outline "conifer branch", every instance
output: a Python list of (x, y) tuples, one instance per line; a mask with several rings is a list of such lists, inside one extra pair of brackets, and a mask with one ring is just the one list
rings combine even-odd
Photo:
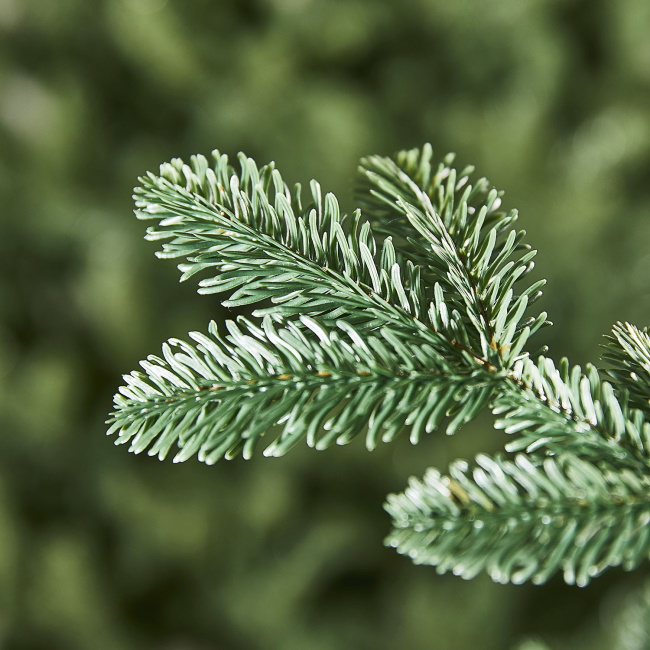
[[(631, 568), (650, 553), (650, 428), (641, 411), (620, 402), (612, 386), (601, 379), (595, 367), (570, 366), (565, 358), (557, 369), (550, 359), (541, 357), (536, 364), (529, 359), (520, 360), (495, 391), (492, 410), (499, 418), (494, 425), (517, 437), (505, 447), (509, 451), (525, 450), (528, 455), (519, 455), (514, 464), (501, 458), (478, 457), (474, 468), (461, 461), (451, 465), (448, 478), (430, 469), (423, 482), (413, 479), (404, 494), (390, 496), (387, 507), (395, 529), (387, 541), (419, 563), (435, 564), (441, 572), (449, 570), (469, 578), (484, 569), (497, 581), (545, 583), (560, 568), (566, 581), (583, 586), (610, 565)], [(635, 550), (632, 557), (619, 550), (627, 544)], [(555, 457), (554, 461), (534, 453), (540, 451)], [(544, 535), (540, 524), (553, 524)]]
[(341, 215), (337, 199), (312, 181), (306, 203), (298, 186), (290, 190), (272, 164), (260, 168), (241, 154), (237, 171), (216, 151), (211, 162), (196, 155), (189, 166), (177, 159), (144, 177), (135, 192), (137, 217), (159, 222), (147, 230), (147, 239), (164, 241), (159, 257), (184, 258), (182, 280), (201, 273), (200, 293), (226, 293), (225, 306), (256, 305), (257, 324), (245, 319), (227, 323), (227, 334), (211, 324), (208, 335), (191, 332), (192, 344), (174, 338), (163, 347), (163, 357), (151, 356), (126, 378), (109, 421), (118, 443), (164, 458), (174, 446), (178, 462), (196, 455), (207, 464), (241, 454), (248, 459), (260, 445), (266, 455), (280, 456), (302, 439), (319, 450), (363, 435), (369, 450), (408, 429), (412, 443), (443, 425), (450, 434), (488, 406), (497, 417), (496, 427), (515, 437), (505, 450), (522, 453), (514, 461), (480, 455), (472, 468), (461, 460), (451, 465), (448, 478), (433, 469), (401, 495), (391, 495), (387, 508), (396, 521), (390, 543), (416, 560), (469, 577), (484, 569), (497, 580), (542, 582), (560, 570), (567, 581), (583, 584), (609, 566), (632, 567), (649, 554), (650, 514), (650, 338), (647, 331), (617, 323), (605, 355), (613, 367), (602, 380), (594, 366), (579, 367), (541, 357), (535, 362), (529, 359), (528, 338), (547, 323), (545, 313), (526, 317), (529, 307), (539, 296), (543, 281), (525, 284), (535, 253), (511, 227), (518, 215), (500, 210), (500, 194), (482, 178), (470, 185), (471, 168), (456, 173), (449, 156), (436, 168), (429, 145), (388, 158), (372, 157), (362, 160), (359, 201), (368, 214)]
[(629, 570), (637, 566), (650, 553), (650, 481), (647, 475), (584, 461), (573, 455), (564, 455), (553, 458), (519, 455), (512, 461), (480, 454), (473, 465), (460, 461), (452, 462), (446, 475), (431, 469), (422, 481), (412, 478), (405, 493), (389, 496), (386, 508), (393, 519), (394, 529), (386, 542), (417, 563), (435, 565), (439, 574), (449, 571), (468, 579), (485, 570), (495, 581), (521, 583), (529, 580), (540, 585), (560, 570), (567, 583), (583, 586), (608, 567), (619, 566)]
[[(454, 156), (446, 157), (434, 173), (431, 145), (398, 154), (395, 159), (374, 156), (363, 159), (360, 168), (364, 180), (360, 194), (361, 203), (371, 210), (381, 231), (396, 229), (408, 243), (409, 254), (454, 296), (457, 309), (466, 316), (473, 340), (478, 338), (481, 354), (497, 367), (509, 367), (518, 357), (511, 351), (516, 340), (520, 352), (529, 336), (547, 323), (545, 313), (523, 320), (527, 307), (540, 297), (543, 280), (534, 283), (516, 295), (513, 288), (533, 269), (532, 259), (537, 253), (522, 242), (526, 231), (517, 232), (509, 228), (517, 219), (516, 211), (504, 212), (499, 210), (501, 199), (498, 190), (490, 189), (486, 179), (480, 179), (472, 186), (469, 181), (473, 168), (469, 167), (459, 173), (450, 167)], [(516, 253), (523, 250), (523, 254), (517, 258)]]
[(608, 342), (602, 357), (613, 366), (606, 373), (617, 386), (627, 391), (631, 405), (642, 410), (647, 417), (650, 413), (650, 335), (647, 328), (640, 329), (629, 323), (619, 322), (614, 326), (612, 336), (606, 337)]
[(148, 174), (135, 191), (137, 216), (142, 219), (157, 219), (160, 225), (148, 228), (147, 240), (166, 240), (158, 257), (172, 258), (186, 257), (188, 262), (180, 265), (183, 280), (209, 270), (215, 275), (200, 281), (199, 293), (232, 293), (223, 305), (231, 307), (257, 303), (270, 299), (276, 306), (257, 310), (256, 315), (274, 314), (288, 317), (305, 312), (332, 321), (344, 315), (351, 321), (372, 328), (387, 322), (425, 335), (432, 307), (418, 267), (402, 258), (388, 239), (378, 246), (368, 223), (363, 221), (358, 211), (350, 217), (340, 214), (338, 202), (332, 194), (323, 195), (319, 183), (311, 182), (309, 202), (304, 205), (299, 185), (291, 192), (272, 163), (259, 169), (252, 160), (240, 155), (240, 173), (229, 165), (227, 157), (214, 151), (212, 168), (203, 156), (193, 156), (191, 168), (178, 159), (161, 166), (160, 175)]
[(335, 331), (307, 317), (278, 329), (267, 315), (260, 328), (245, 319), (227, 323), (228, 335), (222, 336), (213, 322), (208, 336), (195, 332), (190, 334), (194, 344), (174, 339), (163, 347), (163, 358), (151, 356), (142, 365), (144, 371), (125, 376), (126, 384), (117, 395), (109, 433), (119, 432), (117, 444), (129, 443), (136, 454), (149, 448), (149, 453), (163, 459), (175, 444), (179, 449), (174, 461), (184, 461), (196, 454), (207, 464), (239, 454), (249, 459), (258, 443), (266, 444), (265, 456), (281, 456), (303, 438), (311, 446), (322, 450), (333, 444), (346, 444), (364, 430), (367, 448), (373, 449), (379, 441), (389, 442), (407, 427), (413, 444), (446, 421), (447, 433), (453, 433), (485, 407), (491, 396), (494, 378), (479, 367), (471, 371), (444, 358), (431, 347), (402, 340), (387, 328), (363, 339), (349, 324), (339, 320)]
[(514, 382), (507, 389), (499, 392), (492, 404), (492, 412), (499, 417), (494, 426), (510, 434), (517, 434), (517, 439), (505, 446), (507, 450), (513, 452), (525, 450), (530, 453), (542, 448), (551, 453), (570, 453), (594, 459), (606, 459), (643, 472), (648, 472), (650, 460), (650, 425), (639, 410), (633, 409), (619, 400), (611, 384), (602, 380), (594, 366), (588, 365), (583, 373), (580, 366), (570, 366), (568, 359), (562, 359), (558, 369), (549, 358), (540, 357), (537, 363), (527, 359), (518, 362), (509, 376)]

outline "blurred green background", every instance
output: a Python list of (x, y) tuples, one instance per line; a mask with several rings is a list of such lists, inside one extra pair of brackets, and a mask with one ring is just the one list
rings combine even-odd
[(568, 588), (558, 580), (542, 588), (498, 586), (483, 578), (468, 582), (413, 566), (380, 543), (389, 523), (381, 507), (386, 492), (402, 490), (409, 474), (503, 445), (488, 419), (450, 440), (439, 434), (414, 449), (404, 440), (368, 454), (360, 443), (320, 453), (300, 447), (284, 459), (224, 462), (210, 469), (195, 461), (178, 466), (128, 454), (105, 437), (103, 423), (121, 376), (167, 339), (226, 316), (215, 297), (198, 297), (192, 284), (179, 285), (173, 263), (157, 261), (132, 213), (131, 190), (139, 175), (171, 157), (219, 149), (232, 155), (242, 149), (262, 163), (274, 158), (288, 182), (317, 178), (350, 208), (358, 157), (432, 142), (439, 155), (454, 150), (506, 193), (506, 205), (518, 207), (531, 242), (540, 250), (538, 273), (550, 279), (544, 304), (556, 326), (537, 337), (556, 359), (596, 360), (601, 337), (618, 318), (645, 325), (650, 321), (650, 3), (646, 0), (231, 0), (0, 0), (0, 424), (0, 649), (5, 650), (422, 650), (505, 649), (530, 635), (552, 640), (581, 633), (616, 594), (638, 584), (647, 568), (632, 575), (611, 571), (587, 589)]

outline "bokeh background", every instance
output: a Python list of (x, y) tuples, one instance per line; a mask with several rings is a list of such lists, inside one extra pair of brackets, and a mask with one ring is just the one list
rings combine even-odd
[(597, 360), (602, 336), (618, 318), (646, 325), (650, 319), (650, 5), (646, 0), (159, 0), (0, 0), (0, 647), (4, 650), (449, 650), (510, 648), (529, 636), (560, 644), (590, 629), (618, 595), (639, 584), (647, 568), (633, 574), (611, 571), (587, 589), (568, 588), (557, 580), (542, 588), (494, 585), (487, 577), (468, 582), (413, 566), (380, 543), (389, 523), (381, 507), (386, 492), (401, 490), (410, 474), (504, 444), (488, 418), (451, 439), (438, 434), (414, 449), (405, 439), (368, 454), (360, 443), (320, 453), (301, 447), (283, 459), (224, 462), (210, 469), (194, 461), (179, 466), (129, 454), (104, 436), (104, 422), (121, 375), (168, 339), (227, 316), (215, 297), (198, 297), (192, 284), (179, 285), (173, 263), (157, 261), (132, 213), (131, 191), (137, 176), (174, 156), (244, 150), (261, 163), (274, 159), (289, 182), (317, 178), (350, 208), (358, 157), (432, 142), (437, 152), (457, 151), (461, 163), (473, 162), (520, 210), (530, 240), (539, 251), (538, 271), (550, 279), (544, 304), (556, 326), (537, 336), (555, 358)]

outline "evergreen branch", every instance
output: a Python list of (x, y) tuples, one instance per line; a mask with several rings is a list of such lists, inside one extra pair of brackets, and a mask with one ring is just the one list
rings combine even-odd
[(608, 361), (613, 367), (605, 372), (618, 387), (627, 391), (630, 403), (635, 407), (643, 410), (646, 416), (650, 415), (650, 335), (647, 328), (640, 329), (629, 323), (618, 322), (613, 329), (613, 336), (606, 337), (608, 342), (603, 355), (604, 360)]
[[(456, 155), (448, 154), (435, 166), (432, 162), (433, 150), (429, 142), (420, 149), (401, 150), (392, 158), (381, 156), (369, 156), (362, 159), (359, 168), (361, 175), (357, 196), (360, 205), (373, 215), (373, 228), (385, 235), (399, 233), (404, 244), (415, 246), (409, 253), (417, 255), (420, 249), (414, 244), (426, 241), (417, 228), (403, 218), (403, 214), (394, 201), (398, 196), (411, 205), (419, 205), (421, 191), (427, 195), (449, 234), (458, 244), (462, 244), (460, 233), (463, 222), (458, 218), (473, 219), (483, 207), (488, 207), (484, 223), (487, 229), (496, 228), (498, 234), (504, 231), (516, 221), (518, 213), (500, 211), (501, 201), (489, 198), (494, 193), (487, 178), (481, 178), (469, 183), (475, 167), (467, 166), (460, 171), (452, 167)], [(456, 214), (460, 204), (467, 204), (467, 213), (462, 215)]]
[[(393, 159), (377, 156), (362, 159), (360, 170), (364, 179), (359, 200), (375, 214), (374, 227), (384, 232), (395, 230), (401, 234), (401, 241), (409, 255), (443, 285), (447, 292), (455, 297), (454, 307), (466, 316), (468, 325), (474, 332), (472, 339), (480, 346), (481, 354), (497, 367), (510, 367), (519, 356), (511, 351), (515, 347), (520, 353), (529, 336), (546, 324), (546, 313), (523, 320), (527, 307), (540, 297), (544, 281), (535, 282), (516, 295), (513, 287), (532, 270), (535, 252), (522, 242), (525, 232), (508, 230), (517, 218), (517, 211), (499, 212), (501, 200), (497, 190), (489, 190), (487, 179), (480, 179), (473, 185), (467, 184), (473, 168), (467, 168), (459, 173), (451, 167), (453, 156), (447, 156), (434, 173), (431, 145), (425, 145), (421, 151), (417, 149), (401, 152)], [(518, 257), (517, 250), (524, 253)]]
[[(312, 180), (310, 202), (303, 207), (300, 186), (291, 191), (271, 164), (259, 169), (252, 160), (240, 155), (240, 174), (229, 165), (227, 157), (214, 152), (212, 168), (203, 156), (192, 156), (191, 167), (177, 159), (161, 166), (160, 175), (148, 174), (135, 191), (138, 218), (159, 220), (159, 225), (148, 229), (147, 240), (167, 240), (159, 257), (187, 257), (188, 263), (180, 265), (183, 280), (208, 269), (216, 275), (200, 282), (200, 293), (231, 292), (224, 305), (237, 306), (271, 300), (276, 306), (256, 310), (255, 315), (277, 314), (286, 317), (305, 312), (332, 322), (342, 316), (357, 326), (375, 327), (387, 323), (449, 347), (449, 340), (464, 340), (461, 317), (450, 309), (445, 312), (449, 317), (438, 316), (442, 292), (433, 301), (433, 290), (427, 289), (420, 277), (420, 269), (410, 261), (404, 261), (388, 239), (378, 246), (368, 223), (362, 221), (359, 211), (350, 217), (340, 214), (338, 202), (331, 193), (323, 197), (319, 184)], [(446, 326), (444, 336), (433, 331)]]
[(348, 324), (339, 320), (337, 332), (307, 317), (278, 329), (267, 316), (260, 328), (245, 320), (227, 323), (229, 335), (222, 337), (212, 322), (209, 336), (192, 332), (195, 345), (172, 339), (163, 349), (163, 358), (151, 357), (141, 363), (145, 373), (135, 372), (125, 377), (126, 384), (116, 396), (109, 434), (118, 431), (117, 444), (131, 443), (130, 450), (139, 453), (148, 448), (150, 454), (164, 458), (175, 443), (180, 449), (174, 461), (183, 461), (196, 454), (209, 465), (221, 458), (249, 457), (265, 435), (271, 438), (264, 455), (280, 456), (302, 439), (321, 450), (335, 443), (346, 444), (365, 429), (366, 446), (371, 450), (380, 441), (389, 442), (407, 427), (413, 444), (447, 420), (447, 433), (452, 433), (483, 409), (492, 395), (493, 376), (477, 367), (471, 372), (463, 365), (453, 365), (432, 347), (403, 340), (386, 328), (364, 339)]
[(583, 586), (608, 567), (619, 566), (629, 570), (637, 566), (650, 553), (650, 479), (632, 471), (588, 462), (571, 455), (541, 459), (534, 456), (519, 455), (512, 461), (480, 455), (472, 467), (462, 460), (452, 463), (446, 476), (431, 468), (422, 480), (411, 479), (408, 489), (402, 494), (389, 496), (386, 508), (393, 519), (394, 528), (386, 542), (417, 563), (435, 565), (439, 574), (449, 571), (468, 579), (485, 570), (495, 581), (521, 583), (529, 580), (540, 585), (561, 570), (567, 583)]
[(358, 212), (342, 216), (336, 198), (313, 181), (305, 204), (298, 185), (291, 191), (271, 164), (261, 168), (241, 154), (238, 172), (216, 151), (211, 162), (198, 155), (187, 165), (177, 159), (143, 178), (135, 196), (138, 218), (158, 220), (147, 232), (147, 239), (164, 241), (159, 257), (184, 258), (182, 280), (206, 271), (213, 275), (199, 282), (201, 293), (228, 293), (227, 306), (258, 304), (259, 327), (244, 319), (227, 324), (228, 333), (221, 335), (213, 322), (207, 335), (191, 332), (192, 344), (174, 339), (164, 346), (162, 358), (153, 356), (142, 362), (143, 372), (130, 373), (116, 398), (109, 431), (133, 450), (164, 458), (175, 445), (177, 462), (198, 455), (206, 464), (241, 454), (248, 459), (261, 444), (266, 455), (279, 456), (303, 439), (319, 450), (363, 435), (369, 450), (409, 429), (412, 443), (443, 425), (451, 434), (489, 404), (501, 429), (518, 436), (505, 449), (528, 452), (511, 461), (479, 455), (473, 468), (460, 461), (451, 465), (449, 478), (431, 469), (422, 483), (414, 480), (404, 495), (390, 497), (388, 508), (397, 523), (390, 542), (415, 560), (470, 577), (485, 568), (496, 580), (543, 582), (561, 568), (567, 581), (583, 584), (609, 566), (633, 567), (648, 554), (650, 513), (650, 424), (646, 420), (650, 395), (650, 335), (630, 325), (617, 324), (606, 355), (615, 368), (608, 375), (615, 385), (601, 379), (595, 368), (530, 359), (525, 348), (530, 336), (547, 322), (545, 313), (526, 319), (527, 307), (539, 297), (542, 281), (520, 289), (535, 254), (511, 228), (517, 213), (500, 211), (500, 195), (483, 179), (469, 185), (470, 168), (456, 173), (448, 156), (434, 173), (429, 146), (398, 154), (395, 160), (375, 156), (361, 161), (364, 184), (361, 200), (382, 240)]
[(499, 417), (494, 426), (510, 434), (517, 434), (517, 439), (506, 446), (507, 451), (526, 451), (530, 453), (542, 448), (552, 453), (569, 452), (596, 460), (603, 459), (647, 472), (650, 462), (650, 425), (639, 410), (633, 409), (619, 400), (611, 384), (601, 379), (595, 367), (588, 365), (583, 373), (580, 366), (570, 366), (567, 359), (562, 359), (558, 369), (549, 358), (540, 357), (537, 363), (529, 359), (518, 361), (509, 376), (511, 383), (497, 394), (492, 405), (493, 413)]

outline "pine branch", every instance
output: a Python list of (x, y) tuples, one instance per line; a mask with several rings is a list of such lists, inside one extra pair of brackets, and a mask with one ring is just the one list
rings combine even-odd
[(384, 232), (397, 230), (409, 256), (430, 272), (428, 276), (441, 282), (447, 293), (455, 298), (454, 307), (466, 315), (468, 327), (474, 331), (470, 339), (478, 345), (482, 355), (497, 367), (509, 367), (516, 359), (530, 336), (546, 323), (546, 313), (523, 320), (527, 307), (539, 298), (544, 281), (535, 282), (516, 295), (513, 288), (534, 268), (532, 260), (536, 253), (522, 242), (525, 232), (508, 230), (518, 217), (516, 211), (499, 211), (501, 200), (497, 190), (489, 190), (487, 179), (480, 179), (473, 185), (468, 183), (473, 168), (467, 167), (459, 173), (451, 167), (453, 156), (447, 156), (434, 172), (431, 146), (426, 144), (421, 151), (417, 149), (400, 152), (394, 159), (376, 156), (363, 159), (360, 168), (364, 180), (360, 193), (360, 200), (374, 216), (375, 227)]
[(606, 373), (616, 385), (628, 392), (630, 404), (643, 411), (646, 416), (650, 415), (650, 335), (646, 327), (642, 330), (629, 323), (618, 322), (613, 329), (613, 336), (606, 337), (608, 342), (603, 355), (604, 360), (608, 361), (612, 366)]
[[(475, 167), (467, 166), (460, 171), (453, 167), (455, 154), (448, 154), (436, 165), (432, 162), (433, 150), (428, 142), (420, 149), (402, 150), (391, 158), (382, 156), (369, 156), (362, 159), (359, 168), (361, 174), (357, 194), (358, 201), (373, 217), (372, 222), (375, 230), (388, 236), (399, 234), (404, 245), (413, 245), (411, 253), (416, 255), (423, 252), (417, 244), (426, 242), (425, 237), (404, 216), (403, 212), (395, 202), (398, 197), (412, 205), (419, 205), (421, 191), (428, 196), (450, 235), (459, 245), (463, 240), (458, 238), (462, 218), (473, 219), (483, 207), (488, 207), (485, 223), (486, 228), (496, 227), (498, 236), (518, 219), (516, 211), (507, 213), (499, 210), (501, 204), (499, 192), (496, 200), (490, 199), (491, 185), (485, 177), (469, 183)], [(458, 205), (467, 205), (467, 214), (458, 215)]]
[(472, 467), (463, 461), (454, 461), (445, 477), (435, 470), (429, 470), (422, 481), (412, 478), (405, 493), (390, 496), (385, 507), (393, 519), (394, 529), (386, 542), (417, 563), (435, 565), (439, 573), (451, 572), (468, 579), (485, 570), (495, 581), (521, 583), (529, 580), (540, 585), (560, 570), (567, 583), (583, 586), (608, 567), (621, 566), (628, 571), (637, 566), (650, 553), (650, 478), (631, 471), (588, 462), (571, 455), (543, 459), (533, 456), (519, 455), (512, 461), (480, 455)]
[[(446, 414), (451, 420), (447, 432), (453, 432), (486, 404), (504, 373), (475, 352), (465, 327), (466, 315), (448, 306), (441, 283), (428, 288), (419, 275), (419, 267), (401, 257), (388, 237), (378, 247), (368, 223), (362, 223), (358, 212), (350, 219), (340, 214), (335, 197), (327, 195), (323, 201), (319, 185), (312, 181), (310, 204), (303, 205), (299, 186), (292, 193), (271, 164), (258, 170), (254, 162), (240, 154), (240, 174), (229, 165), (226, 157), (214, 152), (212, 168), (202, 156), (193, 157), (191, 167), (178, 160), (161, 166), (160, 176), (149, 174), (136, 190), (137, 214), (142, 219), (158, 219), (159, 225), (148, 229), (147, 239), (165, 240), (160, 257), (186, 257), (189, 263), (181, 265), (183, 279), (207, 270), (217, 274), (200, 282), (200, 292), (233, 292), (226, 306), (255, 303), (270, 298), (277, 306), (258, 310), (256, 314), (292, 319), (303, 311), (319, 317), (326, 327), (355, 327), (362, 333), (381, 327), (381, 337), (416, 351), (427, 345), (445, 365), (443, 375), (429, 374), (418, 400), (409, 402), (414, 412), (407, 418), (395, 414), (388, 422), (398, 423), (380, 434), (386, 440), (406, 425), (412, 425), (412, 440), (420, 437), (419, 429), (432, 430)], [(251, 375), (243, 381), (264, 384), (263, 392), (242, 384), (220, 387), (218, 396), (195, 395), (215, 386), (193, 385), (189, 394), (177, 395), (179, 388), (185, 390), (184, 373), (173, 367), (175, 356), (167, 350), (165, 362), (154, 357), (144, 364), (148, 378), (138, 373), (126, 379), (132, 386), (118, 400), (111, 431), (120, 430), (119, 442), (132, 441), (132, 450), (140, 451), (157, 439), (151, 450), (164, 455), (175, 441), (182, 449), (176, 458), (185, 459), (200, 449), (200, 456), (211, 462), (224, 455), (230, 457), (243, 448), (247, 457), (258, 439), (270, 428), (282, 422), (293, 405), (292, 397), (277, 380), (272, 391), (266, 382), (288, 374), (302, 394), (298, 400), (304, 413), (316, 418), (308, 438), (324, 426), (334, 431), (323, 439), (346, 441), (352, 425), (346, 419), (348, 413), (355, 412), (354, 427), (363, 428), (364, 415), (349, 406), (337, 424), (330, 418), (337, 400), (357, 406), (346, 384), (318, 381), (316, 387), (282, 368), (265, 368), (265, 375)], [(283, 451), (300, 438), (299, 426), (307, 427), (305, 416), (285, 427), (283, 437), (295, 441), (281, 446)], [(248, 409), (252, 392), (265, 408), (271, 405), (275, 420)], [(379, 433), (374, 425), (374, 409), (366, 438), (372, 448)], [(481, 389), (461, 406), (467, 392), (478, 380)], [(514, 355), (520, 354), (529, 330), (525, 330), (515, 346)], [(443, 376), (448, 383), (447, 393), (456, 397), (439, 399)], [(415, 407), (429, 397), (441, 402), (428, 404), (428, 410)], [(515, 323), (502, 312), (513, 337)], [(229, 417), (238, 408), (250, 416)], [(163, 374), (173, 386), (159, 385)], [(273, 342), (264, 341), (272, 355)], [(394, 397), (385, 411), (399, 402)], [(297, 319), (291, 327), (308, 322)]]
[(470, 372), (462, 363), (453, 364), (428, 345), (414, 344), (385, 328), (364, 339), (348, 324), (339, 320), (337, 330), (330, 330), (309, 317), (278, 329), (267, 316), (260, 328), (245, 320), (227, 322), (228, 334), (224, 338), (212, 322), (209, 336), (194, 332), (190, 335), (195, 344), (172, 339), (163, 349), (163, 358), (151, 356), (142, 364), (144, 371), (125, 376), (126, 384), (116, 396), (109, 434), (118, 431), (117, 444), (131, 443), (130, 450), (139, 453), (149, 448), (149, 454), (164, 458), (174, 444), (180, 448), (174, 461), (184, 461), (198, 453), (199, 459), (209, 464), (241, 454), (250, 459), (257, 444), (266, 443), (265, 456), (281, 456), (303, 438), (311, 446), (322, 450), (335, 443), (345, 445), (365, 429), (366, 446), (371, 450), (380, 441), (389, 442), (407, 427), (413, 444), (447, 420), (447, 433), (453, 433), (485, 407), (492, 393), (494, 378), (479, 367)]

